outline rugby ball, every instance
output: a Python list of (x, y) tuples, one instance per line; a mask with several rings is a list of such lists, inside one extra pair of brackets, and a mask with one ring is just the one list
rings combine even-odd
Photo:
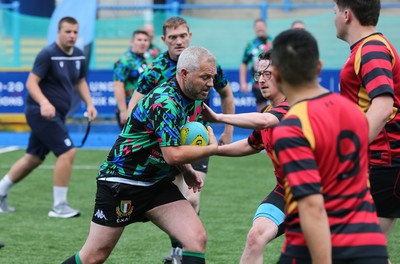
[(190, 145), (205, 146), (209, 144), (209, 136), (207, 128), (201, 123), (199, 122), (190, 122), (188, 123), (187, 123), (182, 127), (180, 131), (181, 139), (181, 145)]

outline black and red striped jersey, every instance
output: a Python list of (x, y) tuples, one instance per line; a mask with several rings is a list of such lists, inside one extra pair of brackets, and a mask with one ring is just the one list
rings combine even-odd
[(400, 166), (400, 114), (398, 113), (400, 108), (400, 72), (399, 57), (395, 49), (385, 37), (380, 33), (376, 33), (360, 40), (351, 47), (351, 53), (340, 74), (340, 93), (361, 107), (365, 113), (369, 109), (372, 100), (376, 97), (386, 94), (393, 96), (394, 99), (393, 112), (390, 118), (381, 132), (370, 145), (370, 159), (371, 165), (395, 165)]
[(301, 230), (297, 201), (308, 195), (322, 194), (329, 221), (333, 248), (333, 259), (352, 259), (360, 257), (387, 257), (386, 240), (380, 228), (373, 201), (369, 191), (368, 174), (368, 122), (362, 111), (353, 103), (340, 95), (332, 93), (327, 93), (320, 96), (294, 104), (282, 121), (280, 125), (275, 128), (273, 134), (274, 152), (284, 173), (286, 226), (285, 235), (285, 240), (282, 254), (304, 258), (310, 258), (306, 242)]
[[(283, 190), (282, 169), (279, 165), (274, 159), (273, 154), (272, 135), (274, 128), (267, 128), (260, 130), (254, 130), (248, 138), (248, 144), (254, 148), (260, 150), (265, 149), (267, 154), (271, 159), (274, 167), (274, 171), (276, 178), (277, 185), (279, 186), (278, 190)], [(284, 101), (274, 107), (271, 105), (265, 108), (264, 113), (268, 113), (274, 115), (278, 120), (282, 120), (285, 115), (289, 109), (289, 105), (287, 101)], [(279, 193), (283, 196), (285, 194)]]

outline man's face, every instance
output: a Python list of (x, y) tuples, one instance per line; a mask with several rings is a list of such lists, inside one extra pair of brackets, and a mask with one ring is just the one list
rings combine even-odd
[(214, 85), (213, 80), (216, 74), (216, 66), (215, 62), (213, 63), (203, 60), (200, 64), (198, 70), (192, 71), (186, 71), (184, 82), (184, 93), (190, 98), (194, 100), (204, 100), (207, 98), (210, 91)]
[(303, 23), (297, 22), (296, 23), (292, 25), (292, 29), (303, 29), (304, 30), (305, 29), (305, 25)]
[(270, 60), (260, 60), (258, 69), (257, 73), (259, 74), (259, 79), (258, 81), (260, 89), (262, 96), (266, 99), (273, 100), (279, 93), (276, 83), (272, 75), (271, 68), (274, 67), (270, 64)]
[(256, 22), (254, 26), (254, 30), (255, 32), (257, 37), (266, 37), (267, 35), (267, 28), (266, 24), (261, 21), (257, 21), (259, 22)]
[(166, 28), (166, 32), (165, 36), (162, 36), (162, 39), (166, 46), (167, 44), (169, 54), (171, 58), (172, 59), (177, 61), (179, 56), (183, 51), (185, 49), (188, 47), (191, 39), (192, 33), (188, 31), (187, 25), (183, 24), (175, 28), (171, 27), (170, 28)]
[(345, 12), (349, 12), (345, 10), (341, 11), (340, 11), (337, 5), (335, 3), (334, 10), (334, 14), (335, 14), (334, 18), (334, 22), (336, 29), (336, 37), (340, 39), (345, 40), (346, 36), (345, 17)]
[(61, 46), (63, 50), (68, 50), (74, 47), (78, 36), (78, 28), (79, 28), (78, 24), (72, 24), (65, 22), (61, 23), (61, 27), (58, 31), (58, 39)]
[(134, 36), (131, 41), (132, 52), (136, 54), (143, 54), (148, 50), (150, 43), (149, 38), (147, 35), (138, 33)]

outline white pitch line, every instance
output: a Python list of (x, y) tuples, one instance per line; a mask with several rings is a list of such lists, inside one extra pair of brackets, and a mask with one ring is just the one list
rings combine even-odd
[[(100, 164), (99, 166), (87, 165), (75, 165), (74, 164), (73, 169), (88, 170), (98, 170), (100, 168)], [(47, 169), (52, 170), (54, 169), (54, 165), (41, 165), (37, 168), (40, 169)], [(11, 167), (8, 165), (0, 164), (0, 169), (8, 169)]]
[(18, 150), (19, 149), (20, 149), (19, 147), (15, 146), (10, 146), (8, 147), (0, 148), (0, 154), (6, 153)]

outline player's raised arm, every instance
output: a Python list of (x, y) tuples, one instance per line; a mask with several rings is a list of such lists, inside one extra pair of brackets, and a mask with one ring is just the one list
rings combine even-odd
[(268, 113), (259, 113), (255, 112), (251, 113), (229, 114), (218, 114), (213, 111), (208, 105), (204, 105), (202, 113), (204, 121), (219, 123), (224, 123), (244, 128), (255, 129), (261, 129), (275, 126), (279, 123), (279, 119), (275, 115)]

